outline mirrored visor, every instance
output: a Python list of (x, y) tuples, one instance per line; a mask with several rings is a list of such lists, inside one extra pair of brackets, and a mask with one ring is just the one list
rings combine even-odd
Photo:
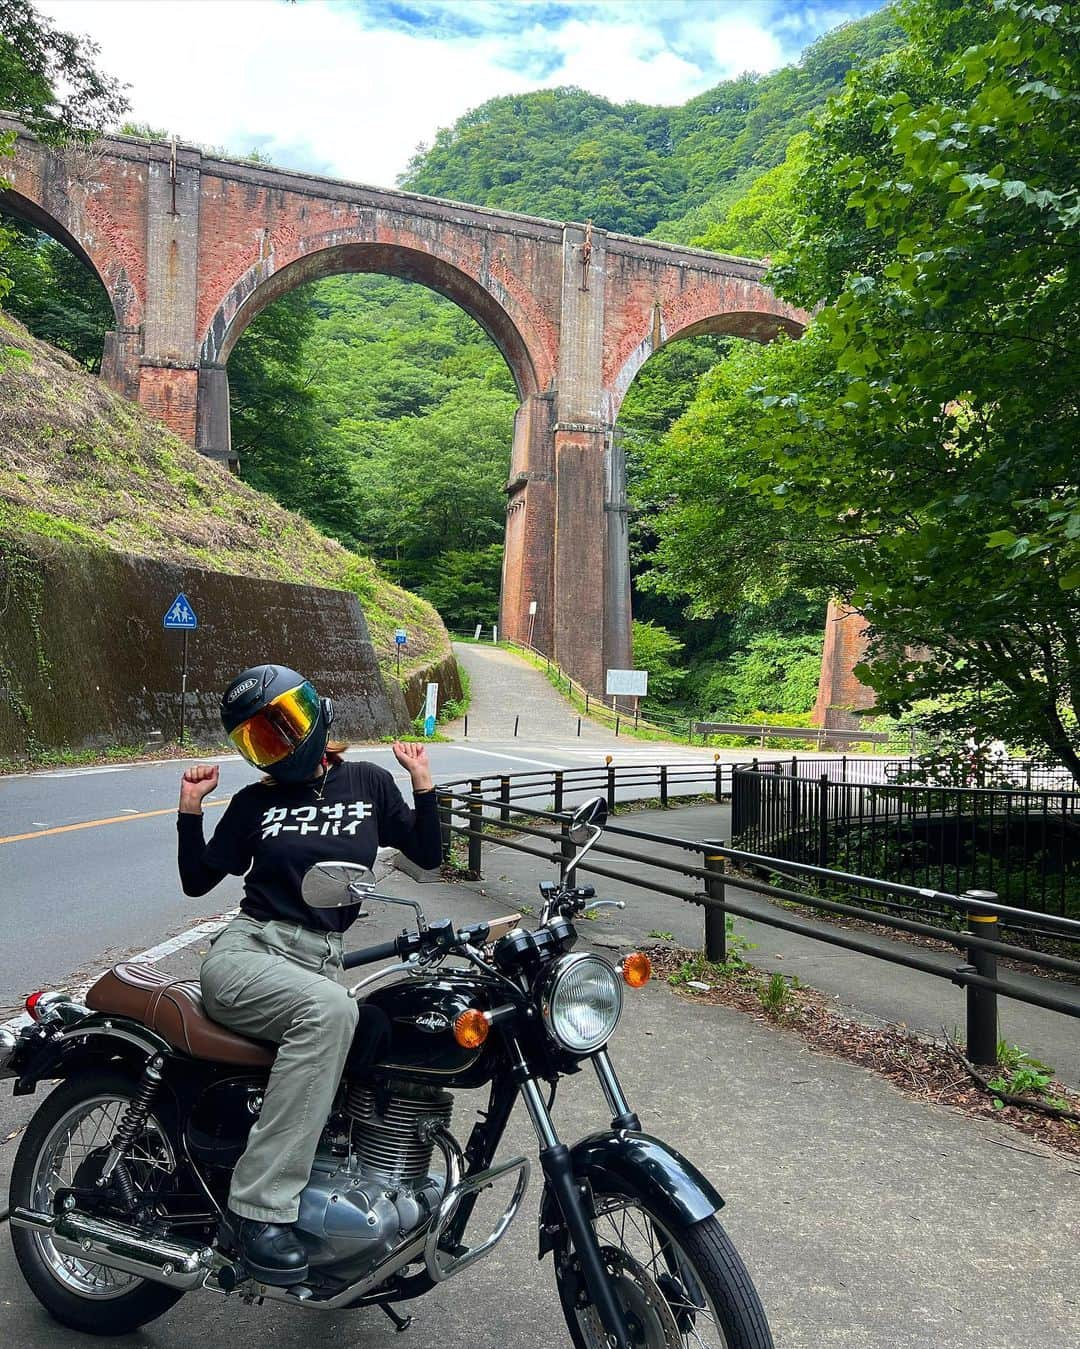
[(317, 723), (320, 708), (319, 699), (313, 686), (306, 682), (276, 697), (265, 707), (230, 732), (230, 738), (244, 758), (256, 767), (265, 768), (279, 762), (293, 752), (307, 737)]

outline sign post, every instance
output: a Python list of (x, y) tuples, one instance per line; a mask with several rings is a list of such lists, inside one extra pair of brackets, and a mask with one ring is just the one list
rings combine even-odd
[(185, 731), (186, 692), (188, 669), (188, 636), (190, 631), (197, 629), (198, 623), (196, 614), (185, 595), (181, 592), (175, 599), (163, 617), (163, 628), (167, 630), (181, 630), (183, 634), (179, 728), (179, 744), (183, 746)]
[(531, 649), (533, 646), (533, 636), (536, 613), (537, 613), (537, 600), (531, 600), (529, 606), (529, 629), (528, 644)]
[(439, 684), (433, 682), (426, 685), (424, 733), (426, 737), (432, 737), (435, 732), (437, 713), (438, 692)]
[(648, 670), (607, 669), (606, 674), (606, 692), (612, 699), (612, 706), (617, 712), (617, 696), (631, 696), (639, 699), (647, 695)]
[(407, 631), (403, 628), (397, 628), (395, 634), (396, 672), (398, 679), (400, 679), (400, 667), (401, 651), (407, 644)]

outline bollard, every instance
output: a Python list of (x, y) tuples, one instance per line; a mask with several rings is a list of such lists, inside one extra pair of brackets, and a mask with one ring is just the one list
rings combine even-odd
[(667, 765), (660, 765), (660, 784), (659, 786), (661, 807), (667, 808), (668, 804), (668, 770)]
[(617, 712), (616, 716), (614, 733), (617, 738), (619, 736), (620, 724), (620, 716)]
[(519, 720), (519, 716), (515, 716), (514, 729), (513, 733), (515, 738), (518, 736)]
[(586, 691), (585, 698), (585, 714), (588, 715), (589, 713), (590, 701), (590, 695), (588, 691)]
[(723, 846), (713, 840), (704, 851), (705, 869), (710, 873), (706, 881), (705, 891), (708, 901), (705, 905), (705, 955), (709, 961), (719, 964), (726, 964), (726, 925), (724, 865), (724, 856), (709, 851), (709, 847)]
[(615, 812), (616, 798), (616, 772), (614, 766), (609, 763), (607, 769), (607, 779), (608, 785), (607, 798), (609, 810), (612, 814)]
[(511, 784), (509, 775), (500, 775), (500, 823), (506, 826), (510, 821), (510, 790)]
[(577, 719), (577, 737), (580, 737), (581, 733), (581, 726), (582, 720), (580, 716)]
[[(482, 869), (482, 842), (481, 833), (483, 826), (483, 802), (478, 800), (470, 803), (468, 817), (470, 835), (468, 843), (468, 870), (479, 879)], [(476, 780), (471, 782), (470, 789), (472, 795), (479, 797), (482, 789), (482, 781)]]
[(714, 761), (715, 767), (714, 798), (717, 803), (722, 802), (722, 766), (717, 757)]
[(451, 812), (452, 798), (447, 792), (437, 791), (437, 810), (439, 821), (443, 863), (449, 863), (450, 859), (452, 835), (452, 817)]
[(468, 738), (468, 714), (465, 714), (464, 721), (464, 738)]
[(560, 815), (563, 811), (564, 787), (564, 773), (560, 770), (554, 771), (554, 790), (553, 813)]
[[(968, 984), (966, 988), (967, 1008), (967, 1054), (970, 1061), (977, 1065), (994, 1065), (997, 1061), (998, 1029), (997, 991)], [(993, 979), (997, 978), (997, 955), (978, 947), (968, 947), (969, 965), (977, 975)], [(970, 910), (967, 915), (970, 934), (996, 939), (998, 916)], [(998, 896), (994, 891), (970, 890), (964, 894), (964, 899), (994, 903), (998, 902)]]

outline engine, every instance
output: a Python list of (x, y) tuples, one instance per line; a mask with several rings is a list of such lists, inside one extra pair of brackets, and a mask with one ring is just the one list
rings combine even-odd
[(324, 1142), (316, 1156), (310, 1180), (302, 1194), (296, 1228), (308, 1251), (309, 1264), (316, 1266), (348, 1265), (350, 1274), (379, 1262), (411, 1231), (429, 1221), (443, 1197), (444, 1179), (430, 1174), (434, 1141), (431, 1133), (435, 1126), (449, 1127), (453, 1098), (435, 1088), (396, 1083), (388, 1092), (353, 1083), (347, 1087), (345, 1110), (348, 1122), (347, 1136)]

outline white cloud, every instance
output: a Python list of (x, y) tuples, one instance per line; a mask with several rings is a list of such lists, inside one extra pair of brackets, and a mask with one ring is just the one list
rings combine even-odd
[[(565, 17), (547, 27), (490, 23), (477, 35), (437, 37), (433, 31), (379, 23), (375, 11), (317, 0), (287, 6), (277, 0), (37, 0), (38, 6), (65, 30), (86, 33), (101, 47), (99, 65), (130, 84), (131, 119), (241, 154), (256, 146), (282, 165), (379, 185), (391, 185), (419, 143), (489, 97), (570, 83), (617, 100), (676, 104), (742, 70), (768, 71), (792, 56), (778, 38), (774, 0), (745, 0), (567, 5)], [(522, 11), (511, 1), (453, 8), (472, 19), (517, 18)], [(530, 76), (529, 52), (545, 57), (545, 78)]]

